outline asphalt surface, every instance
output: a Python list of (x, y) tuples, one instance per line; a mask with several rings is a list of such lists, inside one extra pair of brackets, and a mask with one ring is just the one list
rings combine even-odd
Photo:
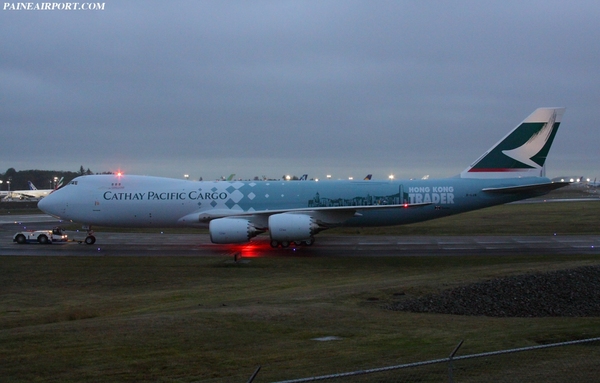
[(257, 236), (250, 244), (234, 245), (221, 245), (211, 244), (208, 234), (163, 234), (158, 231), (154, 233), (121, 233), (101, 232), (95, 233), (97, 240), (93, 246), (81, 243), (86, 235), (85, 231), (68, 233), (71, 242), (47, 245), (33, 244), (19, 245), (11, 241), (16, 231), (27, 230), (48, 229), (61, 224), (55, 218), (45, 215), (38, 215), (0, 215), (0, 256), (216, 256), (240, 256), (244, 257), (300, 255), (311, 256), (433, 256), (479, 255), (548, 254), (600, 254), (600, 235), (538, 236), (344, 236), (321, 234), (316, 236), (315, 245), (309, 247), (270, 248), (268, 235)]

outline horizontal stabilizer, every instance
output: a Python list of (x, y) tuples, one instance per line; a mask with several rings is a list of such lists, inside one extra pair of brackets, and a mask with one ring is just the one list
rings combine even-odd
[(553, 190), (555, 190), (570, 184), (569, 182), (550, 182), (552, 183), (534, 184), (515, 186), (504, 187), (490, 188), (485, 188), (481, 190), (486, 193), (503, 194), (523, 193), (532, 192), (538, 192), (544, 194)]

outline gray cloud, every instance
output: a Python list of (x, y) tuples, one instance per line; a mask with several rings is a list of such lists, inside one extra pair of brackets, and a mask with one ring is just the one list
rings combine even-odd
[(539, 106), (567, 106), (567, 111), (548, 162), (548, 175), (571, 174), (596, 175), (599, 161), (598, 134), (594, 125), (598, 118), (600, 52), (597, 48), (600, 6), (593, 2), (451, 2), (345, 1), (295, 2), (168, 2), (131, 1), (125, 3), (107, 2), (104, 11), (0, 11), (0, 30), (4, 39), (0, 49), (0, 124), (3, 134), (1, 155), (3, 167), (77, 170), (81, 164), (96, 171), (121, 169), (133, 173), (179, 177), (184, 173), (207, 179), (236, 172), (239, 176), (297, 174), (351, 176), (360, 177), (369, 172), (382, 179), (392, 172), (398, 177), (454, 176)]

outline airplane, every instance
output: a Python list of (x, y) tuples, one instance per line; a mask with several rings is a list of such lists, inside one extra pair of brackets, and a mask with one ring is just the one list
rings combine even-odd
[(542, 195), (569, 184), (568, 182), (551, 182), (545, 175), (545, 161), (561, 121), (565, 108), (539, 108), (491, 148), (455, 177), (441, 179), (357, 181), (342, 180), (326, 182), (242, 181), (193, 182), (160, 177), (129, 175), (89, 175), (77, 177), (68, 184), (41, 200), (38, 205), (41, 210), (60, 219), (85, 224), (88, 230), (86, 244), (93, 244), (96, 240), (91, 229), (93, 225), (129, 227), (208, 227), (211, 241), (217, 244), (244, 243), (264, 232), (269, 232), (271, 246), (312, 245), (316, 234), (325, 229), (340, 226), (353, 226), (358, 227), (399, 225), (429, 220)]
[(40, 199), (45, 197), (55, 190), (53, 189), (37, 189), (34, 184), (30, 181), (28, 181), (29, 190), (16, 190), (4, 193), (4, 199)]
[(372, 179), (372, 174), (369, 174), (362, 180), (367, 181), (368, 181)]
[(594, 181), (588, 181), (587, 184), (589, 187), (600, 187), (600, 182), (597, 182), (597, 178), (594, 178)]

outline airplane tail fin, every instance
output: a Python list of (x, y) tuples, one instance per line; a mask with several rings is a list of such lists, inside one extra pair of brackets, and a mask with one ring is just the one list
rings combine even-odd
[(460, 178), (509, 178), (520, 177), (545, 176), (544, 164), (566, 108), (540, 108), (535, 111), (520, 124), (460, 174)]
[(30, 181), (28, 181), (29, 190), (37, 190), (37, 189), (34, 184)]
[(54, 190), (56, 190), (63, 186), (64, 178), (65, 177), (61, 177), (56, 184), (54, 188)]

